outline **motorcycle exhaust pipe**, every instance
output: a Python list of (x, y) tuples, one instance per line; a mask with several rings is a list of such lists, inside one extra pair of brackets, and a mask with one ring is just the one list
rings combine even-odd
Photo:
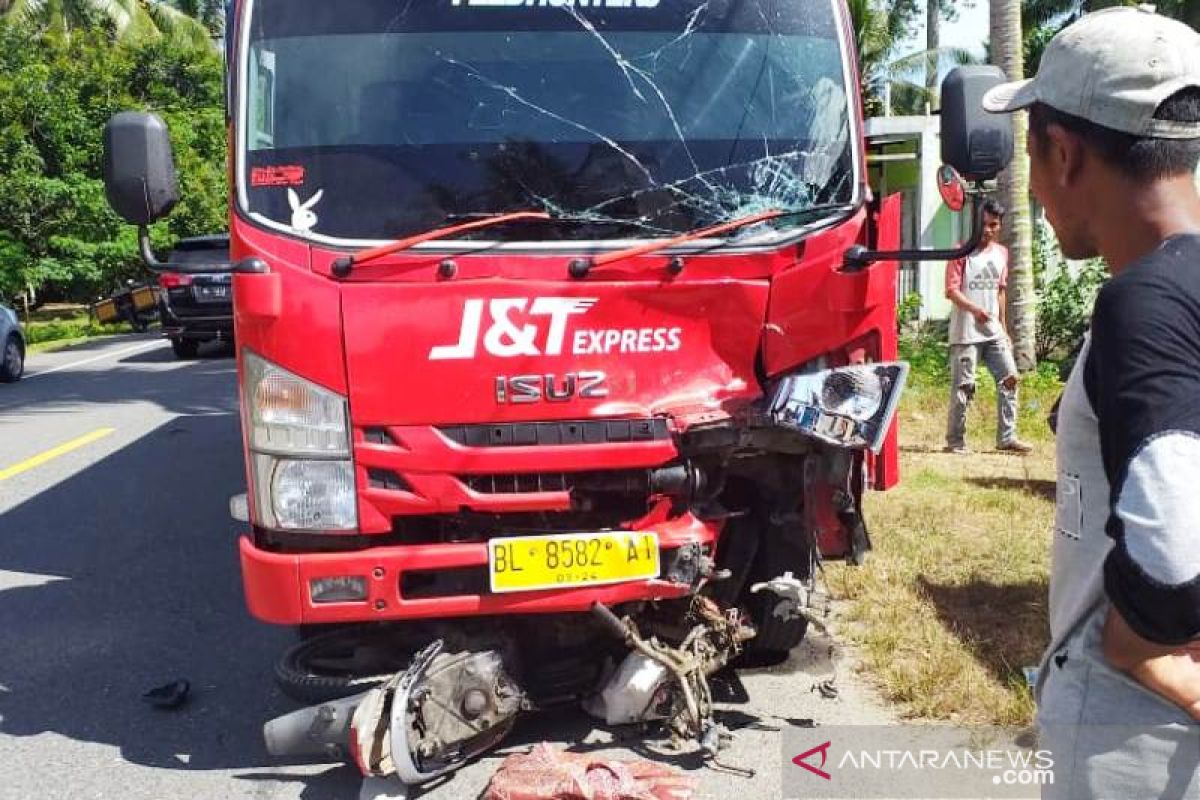
[(269, 754), (278, 757), (304, 757), (323, 756), (332, 761), (350, 761), (350, 727), (355, 710), (366, 696), (365, 692), (296, 711), (268, 721), (263, 728), (264, 740)]

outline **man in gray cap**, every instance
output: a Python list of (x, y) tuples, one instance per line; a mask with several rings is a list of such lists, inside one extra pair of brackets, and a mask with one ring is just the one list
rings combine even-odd
[(1050, 594), (1051, 643), (1040, 670), (1037, 691), (1042, 745), (1053, 752), (1054, 784), (1043, 789), (1043, 798), (1200, 798), (1200, 456), (1200, 200), (1194, 179), (1200, 157), (1200, 34), (1144, 7), (1111, 9), (1088, 15), (1058, 35), (1047, 47), (1036, 79), (998, 87), (984, 98), (985, 109), (998, 113), (1029, 110), (1032, 187), (1069, 258), (1104, 257), (1112, 276), (1097, 299), (1089, 337), (1065, 389), (1058, 420), (1058, 487)]

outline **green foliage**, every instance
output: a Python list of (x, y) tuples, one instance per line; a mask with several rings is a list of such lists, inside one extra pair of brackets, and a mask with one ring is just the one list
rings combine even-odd
[(1034, 265), (1038, 299), (1038, 327), (1036, 335), (1036, 350), (1039, 361), (1046, 359), (1059, 361), (1069, 358), (1075, 351), (1089, 325), (1096, 294), (1108, 276), (1105, 266), (1098, 260), (1089, 261), (1072, 271), (1044, 229), (1039, 229), (1035, 235)]
[[(1025, 39), (1026, 73), (1033, 76), (1036, 72), (1046, 45), (1063, 28), (1077, 20), (1082, 14), (1108, 7), (1124, 5), (1129, 6), (1138, 5), (1141, 0), (1022, 0), (1022, 21)], [(1181, 20), (1195, 28), (1200, 28), (1200, 0), (1159, 0), (1154, 4), (1158, 13)]]
[[(961, 48), (941, 47), (935, 50), (923, 50), (905, 55), (898, 54), (899, 47), (917, 31), (917, 25), (925, 20), (926, 0), (849, 0), (848, 3), (863, 82), (865, 107), (868, 117), (886, 113), (884, 94), (891, 91), (892, 113), (922, 114), (931, 99), (924, 83), (928, 69), (938, 69), (943, 62), (951, 61), (957, 64), (975, 63), (971, 53)], [(952, 21), (957, 18), (959, 8), (949, 0), (938, 0), (940, 17)], [(970, 6), (970, 1), (959, 5)]]
[(125, 323), (104, 325), (83, 315), (75, 318), (32, 323), (25, 328), (27, 342), (31, 345), (74, 339), (127, 332), (132, 329)]
[(918, 323), (922, 300), (921, 296), (919, 292), (911, 292), (898, 304), (897, 311), (897, 321), (899, 330), (902, 331), (911, 328)]
[(906, 334), (899, 339), (899, 359), (909, 362), (910, 367), (909, 383), (915, 386), (939, 386), (949, 384), (949, 352), (947, 323), (943, 321), (927, 321), (916, 328), (915, 332)]
[(101, 28), (75, 30), (70, 37), (38, 32), (20, 24), (0, 23), (0, 196), (6, 201), (0, 205), (0, 296), (12, 296), (31, 288), (49, 287), (62, 296), (90, 301), (120, 280), (142, 275), (134, 231), (108, 208), (101, 179), (102, 131), (109, 117), (120, 110), (150, 110), (164, 117), (171, 131), (180, 178), (181, 203), (169, 220), (153, 227), (152, 240), (159, 249), (169, 247), (177, 237), (223, 230), (226, 206), (222, 64), (216, 51), (177, 46), (162, 38), (123, 45), (114, 44), (112, 31)]
[(80, 31), (107, 29), (115, 38), (128, 43), (167, 40), (178, 46), (206, 49), (211, 47), (211, 36), (221, 22), (213, 2), (161, 2), (157, 0), (0, 0), (0, 19), (18, 24), (32, 32), (69, 37)]

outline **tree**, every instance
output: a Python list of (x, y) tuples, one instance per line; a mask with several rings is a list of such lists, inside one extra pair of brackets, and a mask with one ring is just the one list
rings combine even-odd
[[(1028, 124), (1025, 114), (1015, 114), (1010, 116), (1014, 134), (1015, 157), (1011, 166), (1001, 174), (999, 182), (999, 198), (1009, 211), (1004, 238), (1011, 257), (1008, 287), (1008, 315), (1017, 365), (1023, 372), (1036, 368), (1036, 299), (1032, 268), (1032, 227), (1029, 184), (1029, 163), (1026, 151)], [(989, 26), (993, 61), (1004, 71), (1009, 81), (1024, 79), (1024, 41), (1022, 27), (1022, 8), (1019, 0), (991, 0)]]
[(225, 17), (225, 6), (223, 0), (172, 0), (171, 4), (185, 14), (201, 22), (213, 37), (219, 37), (224, 33)]
[[(942, 3), (937, 0), (926, 0), (926, 53), (939, 53), (941, 48), (940, 30), (942, 14)], [(934, 63), (927, 64), (925, 88), (926, 92), (933, 101), (930, 106), (936, 106), (940, 87), (939, 65), (935, 59)]]
[[(889, 115), (893, 113), (922, 114), (929, 107), (936, 107), (936, 92), (928, 89), (929, 75), (935, 75), (933, 82), (936, 90), (938, 69), (943, 59), (950, 59), (958, 63), (972, 63), (971, 53), (959, 48), (945, 48), (927, 49), (901, 56), (896, 55), (899, 48), (914, 32), (923, 7), (915, 0), (848, 0), (860, 63), (867, 116)], [(950, 0), (932, 0), (932, 5), (941, 9), (942, 16), (947, 17), (954, 14)]]
[[(1035, 74), (1045, 47), (1058, 32), (1075, 21), (1084, 13), (1121, 5), (1138, 5), (1137, 0), (1022, 0), (1022, 11), (1025, 45), (1026, 68), (1029, 74)], [(1159, 13), (1181, 20), (1200, 31), (1200, 0), (1160, 0), (1155, 5)]]
[[(107, 26), (114, 32), (117, 39), (126, 42), (140, 42), (164, 38), (176, 45), (201, 48), (211, 46), (211, 33), (199, 20), (172, 5), (154, 0), (0, 0), (0, 20), (16, 22), (40, 32), (70, 36), (73, 32)], [(188, 6), (201, 9), (210, 4), (192, 1)]]
[(34, 33), (20, 25), (0, 24), (0, 198), (0, 295), (8, 296), (34, 288), (50, 287), (57, 294), (75, 299), (93, 299), (120, 278), (143, 276), (134, 230), (119, 219), (107, 205), (101, 177), (102, 130), (110, 115), (124, 109), (145, 109), (161, 114), (170, 128), (180, 176), (181, 204), (168, 220), (152, 227), (152, 237), (157, 248), (169, 247), (177, 237), (223, 230), (226, 223), (225, 129), (223, 105), (222, 64), (213, 48), (178, 47), (164, 38), (116, 46), (107, 30), (81, 28), (67, 38), (52, 32)]

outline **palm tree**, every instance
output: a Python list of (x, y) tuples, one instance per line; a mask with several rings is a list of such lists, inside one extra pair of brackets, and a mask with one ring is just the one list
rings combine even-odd
[(189, 16), (199, 21), (209, 30), (211, 35), (215, 37), (220, 37), (224, 33), (225, 13), (225, 5), (223, 0), (172, 0), (171, 5)]
[[(1083, 13), (1119, 5), (1137, 5), (1136, 0), (1022, 0), (1022, 18), (1026, 44), (1026, 67), (1028, 74), (1035, 74), (1044, 48), (1059, 31), (1079, 18)], [(1200, 0), (1160, 0), (1156, 4), (1158, 13), (1181, 20), (1200, 31)]]
[[(1032, 227), (1029, 184), (1029, 162), (1026, 153), (1028, 122), (1024, 114), (1013, 114), (1012, 120), (1016, 156), (1011, 166), (999, 178), (1000, 201), (1009, 209), (1008, 223), (1005, 227), (1005, 244), (1009, 247), (1011, 261), (1008, 285), (1008, 315), (1017, 365), (1024, 372), (1036, 367), (1036, 307), (1032, 263)], [(990, 38), (993, 62), (1000, 66), (1010, 81), (1024, 79), (1024, 48), (1021, 0), (990, 0)]]
[[(894, 112), (905, 113), (925, 113), (926, 108), (936, 106), (936, 78), (931, 92), (928, 83), (930, 73), (936, 76), (942, 59), (951, 59), (957, 63), (971, 63), (974, 59), (969, 52), (959, 48), (933, 48), (897, 57), (896, 51), (912, 31), (913, 24), (921, 10), (917, 0), (848, 0), (850, 8), (864, 91), (867, 116), (889, 115)], [(945, 8), (938, 0), (932, 0), (933, 5)]]
[(181, 46), (200, 47), (211, 47), (211, 35), (201, 22), (173, 6), (156, 0), (0, 0), (0, 20), (15, 21), (30, 25), (39, 30), (67, 35), (74, 29), (90, 28), (100, 24), (110, 24), (118, 40), (130, 42), (166, 38)]
[[(941, 48), (940, 32), (942, 9), (940, 0), (926, 0), (926, 52), (933, 53), (939, 53)], [(939, 65), (935, 62), (926, 66), (926, 73), (925, 90), (931, 100), (931, 107), (938, 105), (939, 81)]]

